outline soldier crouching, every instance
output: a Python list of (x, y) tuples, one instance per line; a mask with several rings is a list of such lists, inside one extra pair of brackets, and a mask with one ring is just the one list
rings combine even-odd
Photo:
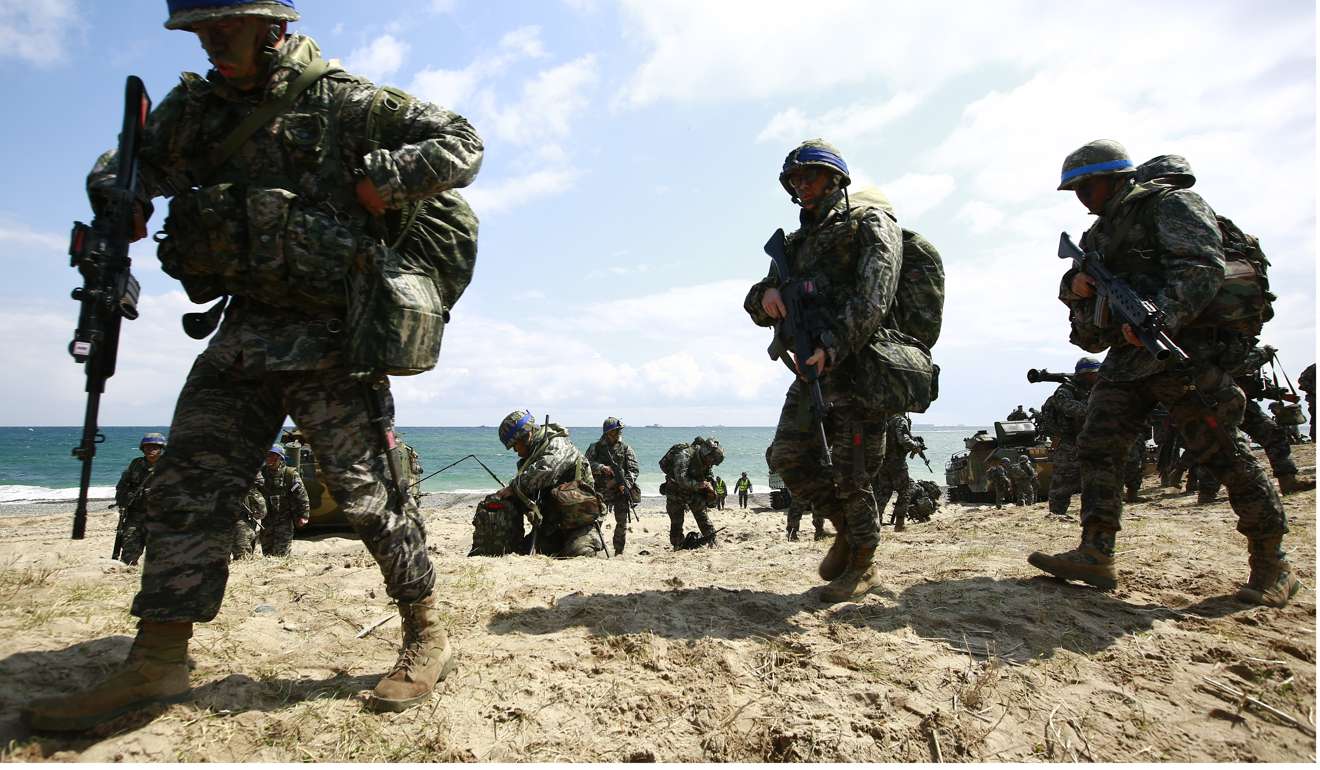
[(524, 551), (558, 557), (594, 556), (605, 547), (600, 531), (599, 519), (603, 515), (604, 505), (594, 489), (589, 460), (571, 443), (567, 430), (556, 424), (537, 426), (534, 417), (525, 410), (516, 410), (503, 420), (497, 430), (501, 443), (518, 454), (518, 472), (508, 485), (495, 494), (502, 500), (512, 499), (520, 503), (533, 526)]

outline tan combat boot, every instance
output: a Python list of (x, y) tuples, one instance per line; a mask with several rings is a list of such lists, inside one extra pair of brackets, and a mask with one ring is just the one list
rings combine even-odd
[(1299, 476), (1295, 474), (1281, 475), (1277, 479), (1281, 493), (1285, 495), (1315, 489), (1316, 485), (1316, 481), (1313, 477), (1307, 476)]
[(858, 600), (879, 584), (873, 563), (873, 559), (876, 547), (854, 547), (849, 554), (850, 558), (846, 568), (840, 575), (824, 588), (820, 596), (822, 602), (835, 603)]
[(1076, 549), (1052, 555), (1034, 551), (1028, 558), (1029, 563), (1039, 569), (1062, 579), (1080, 581), (1105, 590), (1113, 590), (1118, 584), (1113, 556), (1107, 554), (1095, 545), (1097, 530), (1084, 529), (1081, 543)]
[(399, 656), (390, 672), (374, 688), (367, 706), (378, 711), (402, 711), (426, 699), (432, 692), (437, 682), (444, 679), (455, 667), (453, 652), (448, 642), (447, 633), (441, 624), (432, 594), (419, 602), (399, 605), (403, 628), (403, 641)]
[(1279, 608), (1286, 606), (1302, 585), (1291, 573), (1291, 567), (1281, 547), (1281, 536), (1249, 541), (1249, 563), (1251, 570), (1248, 583), (1236, 592), (1236, 598), (1242, 602)]
[(847, 537), (843, 517), (836, 516), (829, 519), (835, 528), (835, 537), (829, 549), (818, 566), (818, 573), (823, 580), (832, 581), (842, 575), (848, 564), (851, 549)]
[(32, 702), (21, 714), (32, 731), (70, 732), (82, 731), (151, 703), (166, 703), (180, 701), (189, 693), (187, 654), (188, 639), (192, 636), (192, 624), (188, 622), (165, 623), (142, 621), (133, 644), (123, 665), (107, 679), (90, 689), (64, 696), (40, 699)]

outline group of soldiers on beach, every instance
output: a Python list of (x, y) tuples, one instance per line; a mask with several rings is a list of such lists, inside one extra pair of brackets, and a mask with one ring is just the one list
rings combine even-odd
[[(434, 565), (416, 499), (398, 481), (390, 381), (383, 367), (362, 367), (355, 335), (383, 327), (344, 329), (350, 301), (374, 284), (355, 271), (391, 256), (390, 248), (419, 216), (466, 210), (454, 191), (471, 183), (481, 168), (484, 146), (473, 126), (453, 112), (346, 72), (322, 58), (315, 41), (287, 29), (299, 16), (292, 0), (168, 0), (167, 28), (194, 32), (213, 66), (208, 76), (186, 75), (150, 114), (140, 151), (139, 235), (144, 235), (152, 197), (170, 199), (160, 259), (196, 302), (227, 301), (222, 321), (182, 385), (168, 437), (143, 438), (150, 494), (123, 498), (135, 533), (145, 532), (139, 591), (130, 606), (139, 628), (125, 661), (95, 685), (28, 703), (23, 718), (37, 731), (82, 731), (147, 703), (177, 701), (191, 690), (188, 655), (195, 624), (213, 621), (224, 599), (238, 511), (259, 477), (280, 501), (261, 519), (275, 553), (308, 512), (271, 443), (291, 416), (314, 449), (325, 485), (378, 565), (403, 625), (398, 658), (369, 694), (368, 708), (397, 712), (422, 703), (457, 665), (438, 600)], [(1063, 554), (1032, 553), (1027, 561), (1047, 573), (1107, 590), (1118, 586), (1117, 547), (1123, 507), (1122, 461), (1157, 404), (1162, 404), (1196, 465), (1227, 487), (1247, 548), (1249, 576), (1236, 595), (1245, 603), (1283, 607), (1300, 588), (1282, 545), (1287, 528), (1281, 499), (1240, 433), (1247, 398), (1235, 381), (1260, 332), (1247, 314), (1217, 315), (1227, 268), (1247, 247), (1226, 241), (1227, 226), (1183, 177), (1144, 179), (1119, 143), (1101, 139), (1066, 158), (1058, 190), (1071, 191), (1097, 219), (1080, 243), (1159, 307), (1167, 333), (1189, 358), (1176, 366), (1153, 356), (1141, 345), (1148, 329), (1098, 320), (1096, 280), (1078, 268), (1063, 275), (1058, 296), (1071, 310), (1071, 341), (1091, 353), (1109, 352), (1070, 396), (1071, 427), (1059, 436), (1060, 451), (1074, 453), (1081, 506), (1080, 542)], [(889, 201), (874, 189), (855, 189), (842, 152), (817, 139), (791, 149), (777, 180), (799, 212), (799, 228), (766, 244), (775, 266), (748, 291), (743, 306), (754, 324), (774, 330), (780, 358), (794, 372), (766, 459), (796, 499), (834, 529), (818, 570), (825, 604), (859, 600), (878, 585), (879, 498), (907, 490), (896, 460), (912, 452), (907, 413), (924, 411), (937, 396), (939, 371), (932, 359), (943, 307), (943, 269), (933, 245), (901, 225)], [(628, 516), (637, 497), (637, 460), (613, 417), (585, 454), (575, 448), (562, 427), (517, 410), (501, 421), (498, 438), (519, 457), (517, 475), (494, 496), (535, 510), (531, 540), (537, 554), (592, 556), (606, 549), (599, 522), (607, 509), (615, 516), (614, 552), (625, 553)], [(712, 471), (725, 457), (717, 439), (701, 437), (670, 448), (661, 462), (671, 547), (713, 544), (718, 533), (707, 511), (717, 502)], [(113, 151), (99, 159), (87, 182), (94, 209), (103, 206), (117, 166)], [(228, 222), (205, 215), (235, 201), (255, 236), (235, 247)], [(254, 234), (276, 220), (292, 230), (266, 241)], [(276, 245), (302, 250), (273, 270)], [(699, 531), (683, 532), (690, 512)], [(339, 292), (317, 288), (332, 278)]]

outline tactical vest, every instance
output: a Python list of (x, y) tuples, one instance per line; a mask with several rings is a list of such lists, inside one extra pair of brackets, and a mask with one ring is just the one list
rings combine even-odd
[(262, 473), (261, 491), (268, 504), (268, 515), (272, 516), (281, 515), (291, 512), (292, 508), (290, 498), (291, 490), (295, 482), (299, 477), (296, 470), (286, 465), (282, 465), (273, 473), (263, 466)]
[(144, 503), (143, 496), (144, 489), (154, 470), (155, 466), (148, 463), (145, 457), (139, 457), (132, 460), (126, 472), (126, 478), (124, 487), (123, 506), (137, 509)]

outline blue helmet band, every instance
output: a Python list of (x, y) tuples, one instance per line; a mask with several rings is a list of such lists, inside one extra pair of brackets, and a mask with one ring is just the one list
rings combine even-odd
[(510, 429), (507, 434), (500, 434), (501, 441), (507, 446), (510, 441), (521, 431), (532, 418), (532, 414), (528, 410)]
[[(815, 162), (828, 164), (842, 170), (844, 174), (849, 174), (847, 164), (839, 155), (818, 147), (805, 147), (798, 152), (793, 159), (794, 163), (799, 164), (811, 163)], [(783, 170), (787, 173), (791, 168), (793, 163), (786, 163)]]
[[(244, 5), (253, 1), (251, 0), (167, 0), (167, 9), (170, 14), (182, 11), (187, 11), (210, 8), (221, 8), (229, 6)], [(292, 9), (295, 9), (293, 0), (266, 0)]]
[(1082, 166), (1068, 171), (1061, 175), (1060, 185), (1081, 175), (1105, 171), (1112, 171), (1135, 168), (1133, 162), (1128, 159), (1118, 159), (1109, 161)]

